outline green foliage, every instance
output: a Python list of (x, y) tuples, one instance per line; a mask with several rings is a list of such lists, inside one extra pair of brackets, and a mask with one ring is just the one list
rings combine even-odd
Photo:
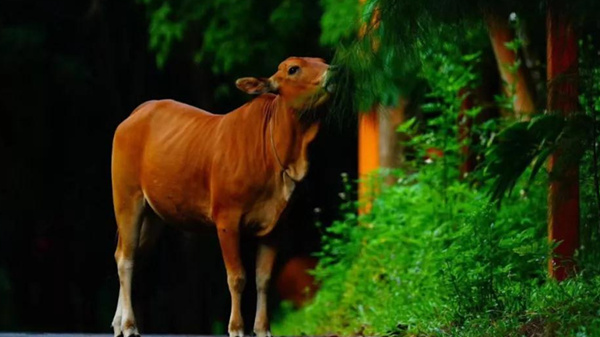
[[(253, 12), (253, 5), (252, 1), (221, 1), (215, 2), (211, 11), (211, 17), (206, 28), (203, 32), (203, 43), (201, 49), (195, 54), (195, 60), (199, 62), (203, 61), (210, 55), (213, 61), (212, 71), (216, 73), (231, 71), (235, 65), (242, 64), (252, 55), (259, 53), (265, 53), (268, 47), (268, 42), (256, 37), (262, 30), (261, 25), (253, 24), (247, 19)], [(267, 25), (272, 22), (263, 22)], [(263, 14), (262, 19), (266, 19)]]
[[(353, 103), (360, 111), (367, 111), (377, 104), (385, 106), (395, 106), (400, 96), (418, 100), (425, 84), (424, 80), (437, 67), (457, 77), (460, 69), (450, 69), (446, 67), (465, 65), (454, 62), (457, 57), (479, 57), (482, 50), (490, 49), (486, 31), (479, 21), (466, 21), (458, 24), (454, 23), (434, 22), (424, 13), (419, 22), (414, 22), (410, 14), (413, 9), (401, 7), (408, 12), (400, 12), (398, 7), (387, 8), (385, 3), (368, 1), (361, 11), (361, 23), (365, 32), (362, 37), (338, 47), (334, 63), (343, 65), (352, 72), (355, 84), (348, 87), (340, 86), (340, 91), (352, 92)], [(347, 109), (346, 105), (333, 109), (334, 113), (343, 114)], [(402, 25), (397, 25), (399, 16), (403, 18)], [(463, 80), (453, 76), (448, 81)], [(398, 29), (407, 29), (401, 34), (395, 31)], [(437, 85), (435, 82), (428, 80), (429, 85)], [(372, 17), (381, 18), (373, 23)], [(392, 12), (396, 14), (395, 19), (390, 16)], [(407, 25), (412, 27), (409, 35)], [(451, 88), (443, 88), (449, 92)], [(374, 9), (382, 8), (379, 12)]]
[[(545, 272), (549, 250), (546, 237), (546, 180), (537, 175), (526, 192), (521, 184), (520, 193), (506, 198), (501, 209), (488, 202), (485, 186), (476, 190), (466, 183), (453, 180), (446, 186), (442, 180), (443, 163), (438, 159), (412, 174), (396, 172), (398, 179), (396, 183), (381, 190), (369, 214), (356, 216), (356, 202), (347, 201), (343, 208), (343, 217), (325, 231), (319, 265), (314, 273), (322, 285), (314, 300), (306, 307), (298, 311), (285, 310), (274, 325), (274, 333), (284, 335), (363, 334), (367, 335), (436, 336), (513, 336), (541, 334), (551, 330), (561, 336), (594, 336), (600, 332), (599, 278), (591, 273), (560, 284), (548, 279)], [(347, 187), (345, 198), (352, 187)]]
[(589, 132), (580, 167), (581, 193), (581, 222), (580, 227), (582, 240), (579, 255), (580, 263), (590, 267), (594, 266), (595, 270), (592, 274), (600, 274), (600, 265), (596, 262), (600, 260), (600, 249), (598, 245), (600, 238), (600, 186), (599, 147), (600, 135), (599, 129), (600, 109), (600, 61), (597, 56), (598, 50), (597, 43), (589, 36), (580, 41), (580, 64), (581, 88), (580, 103), (584, 113), (587, 118), (585, 130)]
[[(493, 199), (501, 199), (504, 194), (511, 191), (518, 180), (529, 167), (534, 167), (529, 178), (531, 181), (544, 165), (551, 154), (558, 150), (561, 154), (551, 173), (553, 177), (558, 177), (570, 166), (579, 165), (584, 157), (589, 163), (589, 176), (595, 180), (590, 188), (595, 191), (599, 190), (598, 175), (598, 120), (600, 113), (600, 65), (594, 56), (598, 51), (589, 37), (586, 43), (580, 42), (581, 54), (580, 62), (582, 82), (582, 92), (580, 96), (580, 100), (583, 111), (577, 112), (565, 117), (556, 112), (549, 112), (544, 115), (535, 117), (530, 121), (513, 123), (500, 132), (495, 143), (488, 150), (486, 154), (487, 160), (486, 173), (494, 182), (490, 193)], [(600, 201), (600, 197), (594, 192), (593, 198)]]
[[(461, 146), (470, 146), (471, 135), (465, 135), (461, 140), (459, 128), (466, 124), (468, 119), (474, 119), (482, 109), (478, 105), (466, 109), (462, 108), (463, 101), (468, 99), (479, 81), (479, 77), (475, 69), (480, 57), (480, 53), (462, 55), (456, 45), (445, 43), (441, 45), (442, 51), (427, 50), (422, 53), (422, 60), (421, 75), (430, 88), (426, 95), (427, 101), (420, 107), (424, 114), (420, 129), (415, 130), (419, 133), (414, 133), (409, 144), (419, 150), (421, 157), (426, 156), (426, 151), (430, 148), (438, 148), (445, 154), (441, 159), (446, 163), (445, 167), (453, 168), (456, 172), (445, 178), (458, 178), (457, 173), (460, 162), (464, 160), (463, 156), (459, 155)], [(475, 132), (473, 128), (468, 132)]]
[[(462, 335), (476, 331), (488, 336), (500, 331), (513, 335), (530, 322), (549, 322), (559, 315), (567, 315), (574, 307), (564, 302), (567, 297), (561, 292), (579, 292), (582, 297), (578, 301), (592, 304), (591, 296), (599, 297), (592, 285), (578, 280), (561, 285), (546, 282), (544, 271), (548, 249), (545, 237), (545, 181), (537, 179), (528, 192), (507, 198), (501, 210), (489, 204), (484, 191), (475, 189), (455, 180), (444, 188), (440, 176), (443, 169), (441, 162), (434, 162), (414, 174), (406, 175), (401, 173), (397, 183), (382, 190), (369, 214), (358, 217), (347, 208), (342, 219), (326, 230), (320, 264), (315, 273), (323, 286), (312, 303), (300, 311), (290, 313), (274, 327), (278, 335), (335, 333), (347, 335), (359, 332), (372, 335), (395, 333), (438, 335)], [(586, 323), (582, 317), (573, 317), (563, 329), (597, 329), (598, 320)], [(589, 319), (600, 307), (598, 303), (589, 308), (575, 308)], [(503, 319), (511, 319), (511, 324), (504, 326)]]
[(289, 0), (269, 1), (247, 0), (219, 0), (203, 1), (177, 0), (165, 2), (161, 0), (138, 0), (146, 6), (150, 21), (150, 48), (155, 51), (158, 66), (163, 67), (167, 61), (170, 53), (177, 47), (176, 43), (188, 38), (193, 48), (192, 53), (194, 61), (205, 64), (216, 74), (230, 73), (237, 69), (246, 68), (251, 65), (259, 71), (273, 71), (274, 67), (285, 58), (294, 54), (298, 56), (312, 55), (318, 47), (315, 42), (318, 38), (321, 9), (316, 3)]
[[(498, 135), (496, 144), (490, 148), (486, 155), (488, 160), (486, 172), (494, 181), (491, 191), (492, 199), (501, 199), (505, 192), (511, 192), (518, 179), (533, 163), (533, 169), (530, 176), (530, 181), (539, 172), (546, 160), (557, 148), (562, 139), (575, 137), (581, 131), (571, 124), (578, 126), (582, 123), (568, 123), (567, 119), (554, 114), (535, 117), (530, 122), (518, 122), (506, 128)], [(579, 146), (571, 146), (568, 150), (575, 151), (582, 148)], [(578, 141), (572, 144), (581, 145)], [(586, 138), (578, 137), (579, 141)], [(573, 119), (575, 121), (579, 121), (578, 117)]]
[(322, 31), (319, 42), (323, 45), (336, 47), (345, 42), (353, 41), (357, 34), (357, 28), (359, 20), (359, 2), (355, 0), (321, 0), (321, 4), (323, 8), (323, 14), (321, 18), (321, 25)]
[(150, 37), (150, 48), (156, 51), (156, 60), (158, 67), (163, 68), (173, 44), (176, 41), (181, 41), (183, 34), (185, 24), (181, 22), (174, 22), (170, 17), (172, 10), (171, 6), (168, 2), (164, 2), (158, 9), (151, 14), (149, 29)]

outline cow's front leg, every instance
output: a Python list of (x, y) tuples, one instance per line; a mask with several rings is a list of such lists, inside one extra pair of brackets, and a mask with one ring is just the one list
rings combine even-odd
[(276, 248), (274, 244), (269, 243), (262, 241), (258, 248), (256, 267), (257, 304), (254, 328), (254, 332), (257, 337), (270, 337), (271, 335), (267, 309), (267, 298), (268, 288), (272, 270), (276, 255)]
[(231, 299), (231, 311), (228, 331), (230, 337), (244, 337), (244, 328), (243, 319), (241, 313), (241, 296), (246, 282), (245, 273), (240, 256), (239, 237), (239, 224), (240, 216), (236, 213), (228, 213), (219, 216), (217, 220), (217, 225), (218, 235), (227, 273), (227, 278)]
[(114, 337), (122, 336), (121, 324), (122, 320), (122, 290), (120, 287), (119, 293), (116, 311), (115, 312), (111, 326), (113, 327)]

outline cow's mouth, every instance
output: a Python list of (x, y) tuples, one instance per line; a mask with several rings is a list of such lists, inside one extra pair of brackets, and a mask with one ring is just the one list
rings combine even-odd
[(325, 88), (326, 90), (329, 94), (333, 94), (336, 91), (337, 85), (333, 83), (329, 83), (331, 84), (327, 84)]
[(333, 65), (334, 66), (329, 66), (329, 67), (327, 71), (324, 83), (324, 87), (327, 92), (327, 93), (332, 94), (336, 91), (337, 87), (336, 82), (337, 84), (337, 78), (339, 75), (339, 66)]

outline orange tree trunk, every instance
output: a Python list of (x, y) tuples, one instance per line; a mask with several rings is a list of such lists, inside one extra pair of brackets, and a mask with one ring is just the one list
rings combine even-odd
[[(567, 116), (577, 110), (578, 104), (577, 77), (577, 40), (572, 23), (563, 6), (566, 0), (549, 0), (548, 4), (547, 21), (547, 66), (548, 98), (547, 105), (548, 111), (560, 113)], [(558, 280), (563, 280), (575, 271), (574, 254), (579, 245), (579, 189), (578, 168), (577, 164), (573, 164), (551, 180), (549, 188), (548, 201), (548, 218), (549, 240), (559, 243), (549, 263), (549, 274)], [(560, 148), (550, 157), (549, 168), (551, 172), (556, 163), (562, 156)]]
[(359, 167), (358, 171), (360, 180), (359, 185), (359, 205), (360, 203), (359, 213), (367, 213), (371, 210), (371, 205), (377, 189), (374, 185), (373, 173), (380, 167), (379, 148), (379, 118), (375, 108), (373, 111), (366, 113), (361, 112), (359, 115), (358, 150)]
[(527, 117), (534, 112), (535, 108), (534, 104), (533, 91), (528, 84), (525, 74), (524, 66), (522, 65), (512, 73), (508, 68), (514, 65), (518, 59), (515, 52), (507, 47), (506, 43), (510, 42), (515, 38), (508, 24), (508, 18), (503, 18), (494, 13), (486, 13), (485, 16), (490, 39), (503, 83), (504, 91), (506, 95), (510, 95), (515, 94), (514, 107), (515, 117), (519, 118), (523, 117)]

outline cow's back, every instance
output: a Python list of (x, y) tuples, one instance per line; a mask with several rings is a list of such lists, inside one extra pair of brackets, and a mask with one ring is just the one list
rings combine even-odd
[(113, 189), (125, 189), (132, 193), (139, 191), (158, 215), (169, 221), (181, 223), (195, 222), (208, 216), (210, 204), (209, 187), (210, 173), (214, 151), (215, 133), (221, 117), (182, 103), (170, 100), (148, 101), (140, 106), (116, 129), (113, 145), (113, 161), (112, 165)]

